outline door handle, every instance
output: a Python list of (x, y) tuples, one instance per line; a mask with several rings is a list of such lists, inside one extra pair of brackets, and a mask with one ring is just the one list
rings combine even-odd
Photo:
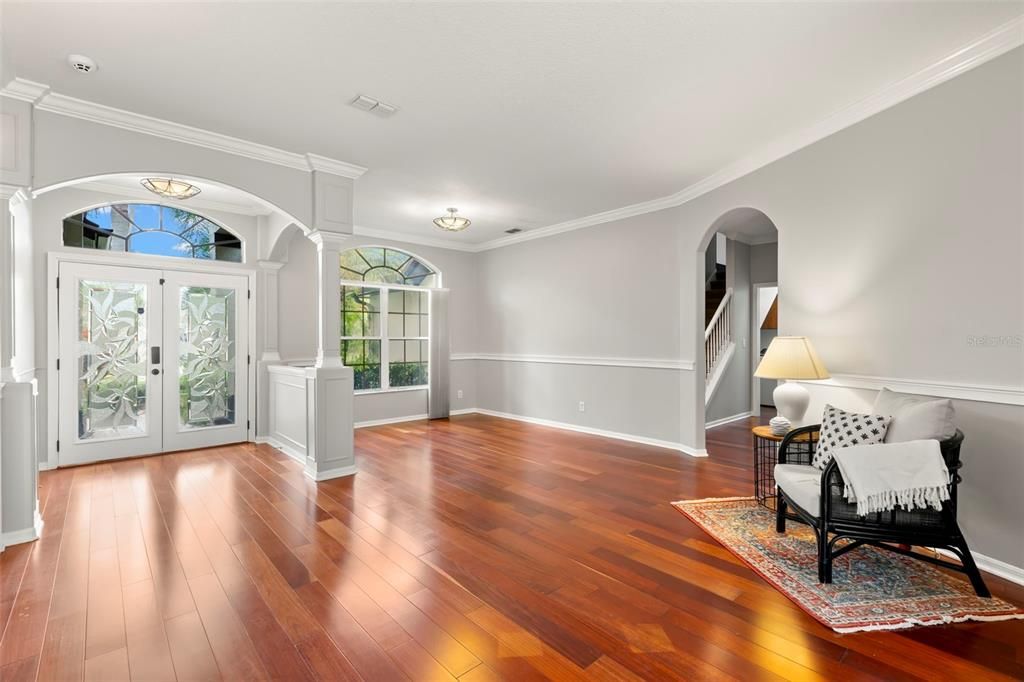
[(160, 374), (160, 370), (155, 368), (151, 370), (151, 374), (154, 375), (158, 375)]
[(161, 364), (161, 349), (157, 346), (153, 346), (151, 349), (151, 364)]

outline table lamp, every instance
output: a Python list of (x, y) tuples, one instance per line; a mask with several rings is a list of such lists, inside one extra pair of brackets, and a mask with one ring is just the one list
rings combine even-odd
[[(764, 379), (789, 380), (818, 380), (831, 378), (829, 373), (822, 363), (808, 338), (801, 336), (778, 336), (772, 340), (754, 375)], [(793, 424), (801, 421), (808, 407), (810, 396), (806, 388), (797, 383), (781, 383), (774, 389), (773, 396), (778, 413), (770, 422), (771, 430), (777, 435), (781, 435), (789, 431)]]

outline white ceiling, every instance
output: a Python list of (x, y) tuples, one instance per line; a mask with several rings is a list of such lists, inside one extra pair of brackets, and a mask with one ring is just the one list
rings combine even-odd
[(244, 215), (269, 215), (275, 211), (274, 207), (260, 201), (248, 194), (231, 187), (215, 184), (206, 180), (177, 175), (174, 178), (193, 183), (201, 189), (200, 195), (184, 200), (178, 200), (157, 196), (143, 187), (140, 181), (149, 176), (145, 174), (124, 174), (113, 176), (107, 176), (96, 180), (77, 184), (76, 188), (108, 193), (131, 199), (137, 198), (185, 208), (202, 209), (209, 209)]
[[(369, 167), (357, 186), (356, 225), (463, 243), (478, 243), (499, 237), (509, 227), (536, 228), (672, 194), (777, 138), (810, 125), (931, 64), (1023, 11), (1020, 2), (861, 2), (627, 4), (523, 3), (434, 4), (254, 3), (4, 3), (2, 7), (3, 73), (45, 83), (57, 92), (294, 151), (314, 153)], [(400, 107), (394, 117), (382, 119), (345, 105), (360, 92)], [(450, 205), (475, 223), (465, 233), (445, 235), (430, 223)], [(88, 77), (73, 73), (64, 60), (72, 51), (93, 57), (100, 68)]]

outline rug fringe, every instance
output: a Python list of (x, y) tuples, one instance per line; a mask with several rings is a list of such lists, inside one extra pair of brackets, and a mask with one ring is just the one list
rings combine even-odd
[(704, 498), (689, 500), (682, 500), (669, 503), (674, 506), (679, 505), (684, 505), (696, 503), (713, 502), (744, 501), (757, 499), (753, 496), (738, 496), (736, 497)]
[(946, 617), (930, 619), (926, 621), (915, 619), (908, 619), (895, 623), (886, 623), (857, 626), (842, 627), (838, 626), (830, 626), (833, 631), (842, 634), (870, 631), (879, 631), (905, 629), (921, 626), (930, 626), (960, 623), (971, 621), (984, 622), (993, 622), (1020, 619), (1024, 619), (1024, 613), (986, 616), (982, 615), (968, 615), (954, 618)]

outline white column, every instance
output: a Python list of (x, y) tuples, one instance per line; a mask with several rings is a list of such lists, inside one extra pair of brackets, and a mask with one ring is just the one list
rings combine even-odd
[(258, 321), (264, 331), (261, 361), (277, 361), (281, 359), (279, 351), (279, 319), (278, 274), (284, 263), (280, 261), (260, 260), (258, 264)]
[[(16, 324), (33, 325), (34, 319), (18, 319), (15, 307), (15, 265), (14, 261), (15, 213), (20, 221), (18, 231), (24, 233), (31, 229), (28, 219), (30, 205), (28, 188), (0, 183), (0, 418), (4, 424), (0, 431), (0, 548), (37, 539), (42, 527), (37, 494), (38, 460), (37, 381), (34, 377), (15, 382), (14, 364), (16, 352), (31, 368), (32, 348), (16, 348)], [(36, 303), (34, 314), (45, 314)], [(22, 297), (27, 294), (23, 289), (18, 295)]]
[(341, 329), (339, 256), (348, 235), (321, 231), (313, 231), (307, 237), (317, 245), (317, 294), (318, 316), (317, 338), (318, 342), (316, 364), (317, 368), (341, 367), (340, 348), (340, 339)]
[(0, 185), (0, 381), (13, 381), (14, 331), (14, 265), (13, 261), (14, 245), (14, 227), (11, 206), (12, 199), (16, 201), (25, 198), (26, 194), (22, 188), (10, 185)]
[(317, 245), (317, 266), (318, 344), (316, 366), (307, 370), (307, 432), (306, 475), (318, 481), (355, 474), (353, 443), (353, 371), (342, 364), (340, 353), (341, 320), (339, 256), (348, 235), (316, 229), (307, 236)]
[(270, 416), (269, 412), (270, 398), (270, 378), (267, 367), (281, 363), (279, 348), (279, 318), (278, 273), (284, 263), (279, 261), (261, 260), (257, 262), (259, 268), (257, 273), (256, 308), (257, 329), (261, 334), (260, 339), (262, 346), (256, 367), (257, 391), (256, 427), (255, 432), (257, 438), (269, 436)]

